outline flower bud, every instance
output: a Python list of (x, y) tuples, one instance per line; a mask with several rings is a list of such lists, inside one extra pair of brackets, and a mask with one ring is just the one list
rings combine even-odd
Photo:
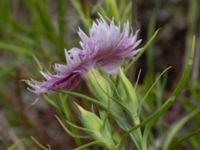
[(82, 122), (87, 129), (90, 130), (89, 133), (94, 139), (102, 143), (102, 145), (111, 150), (115, 150), (116, 148), (112, 139), (112, 137), (111, 130), (109, 130), (109, 126), (106, 124), (104, 124), (104, 121), (100, 119), (97, 115), (91, 112), (87, 111), (77, 104), (76, 104), (80, 112), (80, 115)]
[(112, 96), (113, 93), (111, 88), (109, 84), (106, 80), (100, 73), (99, 71), (95, 69), (91, 69), (91, 70), (87, 72), (85, 76), (85, 80), (89, 88), (93, 95), (101, 101), (106, 104), (108, 103), (108, 99)]

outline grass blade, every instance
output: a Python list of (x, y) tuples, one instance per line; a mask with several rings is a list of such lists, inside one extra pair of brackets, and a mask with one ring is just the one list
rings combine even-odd
[(83, 139), (88, 138), (90, 137), (86, 136), (83, 136), (72, 133), (64, 124), (58, 116), (55, 116), (58, 121), (63, 128), (68, 134), (74, 138), (85, 138)]
[(159, 28), (158, 31), (157, 29), (148, 41), (142, 48), (142, 49), (136, 57), (129, 63), (125, 69), (125, 72), (127, 72), (130, 68), (142, 55), (149, 46), (150, 46), (157, 35), (159, 31)]
[(19, 53), (26, 56), (32, 56), (32, 55), (31, 51), (28, 50), (22, 47), (17, 47), (19, 46), (12, 45), (8, 43), (2, 42), (0, 42), (0, 49), (4, 49), (5, 51), (16, 52), (14, 53)]
[(199, 112), (195, 110), (196, 111), (194, 111), (188, 115), (184, 117), (174, 125), (173, 125), (168, 133), (167, 137), (166, 137), (164, 142), (163, 140), (163, 148), (161, 149), (166, 150), (168, 150), (174, 138), (179, 131), (189, 120), (190, 119)]
[(37, 140), (33, 137), (31, 135), (31, 139), (36, 143), (37, 146), (38, 144), (38, 148), (39, 147), (43, 150), (51, 150), (50, 146), (48, 145), (47, 144), (48, 148), (44, 146)]
[(98, 141), (95, 141), (88, 143), (79, 147), (74, 149), (75, 150), (81, 150), (93, 145), (100, 145), (102, 144)]
[(190, 73), (192, 69), (194, 55), (195, 47), (195, 37), (193, 37), (192, 42), (192, 50), (189, 61), (188, 62), (185, 68), (182, 76), (176, 88), (173, 93), (161, 107), (154, 113), (149, 117), (142, 123), (135, 126), (131, 128), (123, 135), (119, 144), (119, 145), (123, 145), (122, 144), (129, 135), (129, 134), (133, 132), (138, 128), (150, 123), (150, 124), (154, 124), (156, 120), (158, 120), (172, 105), (177, 99), (178, 97), (181, 93), (184, 88), (184, 87), (187, 82), (189, 78)]
[(59, 92), (60, 92), (73, 96), (83, 98), (83, 99), (88, 101), (94, 104), (95, 104), (101, 108), (105, 109), (106, 111), (107, 107), (108, 106), (106, 106), (97, 100), (88, 96), (75, 92), (69, 91), (59, 90), (55, 90)]
[(198, 129), (198, 130), (190, 133), (185, 136), (176, 142), (170, 149), (175, 150), (177, 150), (177, 148), (180, 144), (189, 139), (195, 136), (200, 134), (200, 129)]

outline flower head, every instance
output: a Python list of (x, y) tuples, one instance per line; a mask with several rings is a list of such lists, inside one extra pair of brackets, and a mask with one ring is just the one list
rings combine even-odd
[(69, 51), (65, 51), (66, 61), (67, 65), (56, 64), (54, 67), (55, 74), (54, 75), (52, 74), (41, 72), (41, 73), (45, 79), (45, 81), (39, 82), (32, 80), (32, 82), (29, 82), (29, 86), (32, 88), (30, 90), (38, 95), (44, 93), (54, 93), (53, 90), (71, 90), (77, 86), (81, 80), (82, 77), (88, 66), (89, 68), (89, 61), (87, 61), (85, 51), (75, 48), (74, 48)]
[(120, 65), (121, 60), (129, 60), (133, 58), (137, 53), (141, 49), (136, 49), (141, 42), (141, 40), (137, 40), (138, 32), (137, 30), (135, 34), (129, 32), (129, 24), (128, 22), (125, 24), (123, 30), (120, 29), (120, 25), (116, 26), (113, 20), (108, 24), (104, 19), (100, 19), (96, 21), (98, 22), (94, 22), (89, 32), (89, 36), (87, 36), (80, 28), (78, 33), (81, 39), (80, 43), (83, 50), (76, 48), (72, 48), (69, 52), (65, 51), (66, 61), (66, 65), (56, 64), (54, 68), (55, 73), (54, 75), (47, 73), (41, 72), (46, 81), (39, 82), (35, 81), (29, 82), (31, 88), (30, 90), (37, 94), (48, 93), (55, 93), (52, 91), (58, 89), (67, 90), (71, 90), (77, 86), (85, 74), (85, 72), (90, 70), (92, 68), (99, 67), (103, 69), (107, 74), (112, 75), (116, 74)]
[(141, 40), (137, 40), (138, 36), (138, 30), (134, 35), (132, 32), (130, 33), (129, 25), (128, 21), (124, 26), (124, 28), (121, 32), (120, 25), (116, 26), (113, 20), (112, 20), (109, 25), (105, 20), (101, 19), (99, 19), (96, 24), (95, 22), (94, 22), (89, 32), (89, 36), (87, 36), (80, 28), (78, 33), (81, 39), (80, 43), (82, 47), (82, 49), (89, 51), (89, 54), (95, 64), (104, 69), (104, 71), (108, 73), (109, 74), (116, 74), (120, 64), (121, 59), (129, 60), (133, 58), (138, 52), (141, 49), (136, 49), (137, 47), (141, 42)]

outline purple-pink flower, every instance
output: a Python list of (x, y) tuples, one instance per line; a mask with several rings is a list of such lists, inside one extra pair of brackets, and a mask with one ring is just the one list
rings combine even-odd
[(31, 88), (29, 88), (29, 90), (39, 95), (39, 94), (48, 93), (54, 93), (53, 89), (54, 91), (55, 89), (60, 90), (71, 90), (77, 86), (81, 80), (82, 77), (84, 73), (90, 65), (90, 62), (89, 62), (85, 53), (86, 51), (81, 50), (76, 48), (74, 48), (69, 51), (67, 51), (65, 50), (66, 61), (66, 65), (59, 64), (55, 64), (54, 69), (55, 74), (45, 73), (41, 71), (42, 76), (45, 78), (45, 81), (38, 82), (33, 80), (28, 82), (28, 83)]
[(141, 40), (137, 40), (138, 32), (140, 31), (137, 31), (133, 36), (133, 32), (129, 33), (129, 25), (128, 21), (124, 26), (124, 30), (120, 31), (120, 25), (116, 26), (113, 21), (113, 19), (109, 25), (106, 21), (102, 20), (104, 19), (99, 19), (96, 24), (95, 22), (94, 22), (89, 32), (89, 36), (87, 36), (80, 28), (78, 33), (81, 39), (80, 43), (83, 49), (88, 51), (90, 56), (94, 62), (94, 64), (98, 65), (99, 67), (103, 68), (103, 70), (109, 74), (116, 74), (119, 67), (120, 62), (122, 59), (129, 60), (133, 58), (138, 52), (140, 49), (136, 50), (137, 46), (141, 43)]
[(89, 36), (87, 36), (80, 28), (78, 33), (81, 39), (80, 44), (83, 50), (76, 48), (72, 48), (69, 52), (65, 51), (66, 61), (66, 65), (56, 64), (54, 68), (55, 74), (51, 74), (42, 72), (41, 73), (45, 79), (45, 81), (39, 82), (33, 80), (29, 82), (30, 87), (33, 92), (37, 94), (48, 93), (54, 93), (54, 89), (70, 90), (74, 89), (79, 83), (87, 71), (93, 68), (98, 67), (102, 68), (107, 74), (111, 75), (115, 75), (117, 72), (119, 67), (122, 60), (130, 60), (138, 53), (140, 49), (136, 49), (141, 42), (141, 40), (137, 40), (138, 36), (138, 31), (134, 34), (131, 32), (130, 34), (129, 24), (128, 22), (124, 25), (123, 30), (120, 29), (120, 25), (116, 26), (113, 20), (108, 24), (104, 19), (100, 19), (96, 21), (98, 22), (94, 22), (89, 32)]

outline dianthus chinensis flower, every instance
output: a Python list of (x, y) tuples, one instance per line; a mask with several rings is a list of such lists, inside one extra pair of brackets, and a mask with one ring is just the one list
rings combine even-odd
[(104, 19), (99, 19), (96, 24), (95, 22), (94, 22), (89, 32), (89, 36), (87, 36), (80, 28), (78, 33), (81, 39), (80, 43), (83, 50), (87, 50), (91, 58), (92, 58), (93, 64), (97, 65), (102, 68), (105, 72), (112, 75), (116, 74), (120, 64), (121, 59), (128, 60), (129, 60), (133, 58), (140, 50), (141, 49), (136, 49), (137, 47), (141, 42), (141, 40), (137, 40), (139, 29), (135, 34), (131, 33), (133, 32), (129, 33), (129, 23), (127, 22), (124, 26), (124, 28), (122, 32), (120, 30), (120, 25), (116, 26), (113, 21), (113, 19), (109, 25), (106, 21), (102, 20)]
[(138, 36), (138, 30), (134, 35), (132, 31), (131, 34), (128, 21), (124, 26), (123, 30), (121, 32), (120, 25), (115, 25), (113, 20), (108, 24), (104, 19), (98, 19), (96, 23), (95, 21), (89, 31), (89, 36), (87, 36), (80, 28), (78, 33), (81, 39), (80, 44), (83, 49), (73, 48), (69, 51), (65, 51), (66, 59), (66, 65), (56, 64), (54, 68), (55, 75), (42, 72), (41, 73), (45, 79), (45, 81), (39, 82), (32, 80), (29, 84), (31, 88), (31, 91), (37, 94), (48, 93), (55, 93), (52, 91), (58, 89), (65, 90), (71, 90), (77, 86), (87, 71), (96, 67), (102, 68), (107, 74), (111, 75), (115, 75), (120, 65), (120, 61), (125, 60), (130, 60), (141, 50), (136, 48), (141, 42), (141, 40), (137, 40)]
[(71, 90), (77, 86), (81, 80), (82, 77), (84, 73), (91, 65), (89, 59), (87, 59), (86, 51), (81, 50), (77, 48), (73, 48), (69, 51), (65, 50), (66, 64), (67, 65), (59, 64), (55, 64), (54, 69), (55, 75), (49, 73), (41, 72), (43, 71), (40, 72), (45, 79), (45, 81), (38, 82), (33, 80), (28, 82), (28, 83), (31, 88), (29, 90), (39, 95), (39, 94), (48, 93), (55, 93), (51, 90), (57, 89), (58, 90)]

